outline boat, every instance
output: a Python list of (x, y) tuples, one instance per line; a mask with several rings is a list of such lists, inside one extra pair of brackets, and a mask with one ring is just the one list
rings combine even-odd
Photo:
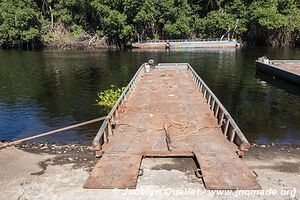
[(146, 40), (131, 44), (133, 48), (152, 49), (169, 49), (188, 48), (235, 48), (239, 46), (240, 44), (234, 39), (230, 40), (210, 39), (184, 39), (180, 40)]
[(266, 57), (261, 57), (256, 60), (256, 69), (268, 74), (282, 79), (288, 81), (297, 85), (300, 85), (300, 60), (270, 60)]
[(236, 31), (239, 22), (238, 18), (233, 26), (233, 29), (229, 28), (225, 34), (223, 34), (221, 38), (213, 39), (198, 39), (200, 38), (193, 39), (163, 40), (146, 40), (138, 41), (137, 43), (133, 43), (132, 46), (133, 48), (150, 49), (170, 49), (191, 48), (235, 48), (241, 45), (234, 39)]

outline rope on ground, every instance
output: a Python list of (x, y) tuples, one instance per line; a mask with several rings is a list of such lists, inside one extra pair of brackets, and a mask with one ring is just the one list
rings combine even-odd
[(212, 132), (213, 128), (218, 128), (216, 127), (202, 126), (204, 127), (197, 128), (196, 130), (188, 132), (182, 132), (182, 130), (178, 131), (178, 133), (181, 132), (181, 135), (175, 136), (174, 137), (178, 138), (182, 138), (188, 136), (198, 134), (199, 132), (200, 131), (204, 129), (208, 129), (206, 128), (210, 129), (206, 132), (201, 134), (208, 134)]
[[(172, 119), (170, 123), (167, 123), (167, 116), (165, 116), (165, 122), (162, 129), (148, 129), (137, 126), (132, 123), (122, 123), (116, 124), (116, 130), (117, 130), (124, 136), (130, 136), (126, 134), (125, 133), (120, 127), (122, 126), (126, 126), (130, 127), (135, 128), (140, 132), (148, 132), (165, 131), (172, 127), (179, 129), (177, 132), (178, 134), (177, 136), (173, 136), (173, 137), (178, 138), (186, 137), (186, 136), (198, 134), (199, 132), (205, 129), (210, 129), (206, 132), (201, 134), (207, 134), (211, 133), (213, 129), (218, 129), (223, 125), (223, 121), (220, 125), (212, 127), (210, 126), (205, 125), (199, 128), (196, 127), (195, 130), (189, 131), (187, 131), (188, 129), (192, 127), (192, 123), (189, 121), (180, 122), (173, 120)], [(136, 134), (135, 137), (137, 137)], [(144, 135), (139, 135), (142, 136)]]
[(128, 124), (129, 123), (118, 123), (120, 124), (116, 124), (116, 128), (122, 135), (127, 136), (129, 136), (124, 133), (124, 131), (119, 127), (121, 126), (125, 126), (132, 127), (138, 129), (139, 132), (143, 132), (141, 131), (147, 132), (151, 132), (160, 131), (164, 130), (164, 128), (158, 129), (152, 130), (154, 129), (148, 129), (137, 126), (132, 123)]
[[(180, 129), (177, 131), (178, 135), (172, 137), (179, 138), (186, 137), (186, 136), (198, 134), (201, 130), (209, 128), (207, 129), (210, 129), (206, 132), (201, 134), (207, 134), (211, 133), (213, 129), (218, 129), (223, 125), (224, 121), (223, 121), (217, 126), (212, 127), (210, 126), (205, 125), (199, 128), (196, 127), (196, 129), (192, 131), (186, 131), (192, 127), (192, 123), (188, 120), (183, 122), (180, 122), (172, 120), (171, 121), (168, 126), (168, 128), (172, 127)], [(167, 119), (167, 116), (164, 118)]]
[(34, 139), (41, 137), (50, 135), (56, 133), (68, 130), (74, 128), (75, 128), (86, 125), (97, 122), (101, 121), (106, 119), (107, 116), (103, 116), (105, 117), (102, 117), (90, 120), (76, 124), (62, 128), (47, 132), (39, 134), (25, 138), (18, 140), (12, 142), (0, 143), (0, 149), (4, 148), (9, 146), (18, 144), (22, 142)]

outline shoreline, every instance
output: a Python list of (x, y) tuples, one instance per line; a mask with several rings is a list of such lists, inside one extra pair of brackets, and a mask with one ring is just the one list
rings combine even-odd
[(63, 41), (65, 42), (56, 42), (45, 44), (40, 48), (43, 49), (49, 49), (60, 50), (58, 49), (67, 50), (88, 50), (105, 49), (116, 49), (116, 47), (111, 45), (105, 44), (100, 44), (102, 45), (97, 44), (93, 45), (88, 44), (88, 42), (84, 41), (80, 42), (74, 41), (67, 42)]
[[(103, 199), (110, 199), (114, 200), (125, 199), (144, 199), (148, 197), (159, 199), (171, 198), (176, 200), (187, 199), (195, 199), (194, 195), (186, 195), (188, 196), (164, 194), (151, 196), (150, 193), (141, 194), (140, 191), (157, 192), (166, 190), (175, 192), (179, 190), (201, 191), (196, 197), (203, 199), (236, 199), (235, 192), (231, 195), (217, 195), (212, 197), (207, 189), (206, 190), (201, 179), (196, 178), (194, 172), (195, 164), (191, 158), (144, 158), (142, 162), (143, 175), (138, 178), (137, 190), (130, 190), (131, 194), (126, 190), (121, 189), (115, 190), (93, 190), (83, 189), (83, 185), (90, 173), (92, 169), (99, 160), (95, 156), (90, 146), (75, 144), (63, 145), (44, 143), (31, 143), (29, 142), (5, 148), (0, 150), (0, 161), (1, 165), (0, 176), (1, 199), (95, 199), (96, 196)], [(244, 199), (268, 199), (266, 200), (296, 199), (300, 199), (300, 145), (253, 145), (242, 159), (250, 168), (264, 191), (272, 190), (277, 191), (290, 191), (294, 193), (285, 196), (279, 195), (252, 195), (240, 196)]]
[[(54, 165), (74, 164), (75, 168), (78, 167), (84, 167), (90, 173), (94, 166), (98, 162), (99, 158), (96, 158), (92, 146), (75, 143), (70, 144), (66, 144), (43, 142), (21, 142), (23, 143), (11, 146), (27, 153), (42, 155), (48, 154), (53, 157), (52, 161)], [(242, 159), (246, 160), (251, 159), (257, 159), (261, 160), (266, 159), (270, 159), (282, 156), (286, 158), (292, 156), (300, 156), (300, 144), (262, 144), (260, 145), (256, 144), (252, 144), (248, 151), (245, 151), (245, 155)], [(282, 169), (279, 167), (280, 170), (288, 170), (289, 165), (285, 166), (282, 166)], [(300, 171), (300, 164), (299, 169)]]
[[(108, 50), (128, 50), (149, 51), (164, 51), (167, 49), (163, 48), (135, 48), (131, 46), (121, 47), (123, 48), (118, 48), (114, 45), (89, 45), (85, 43), (87, 42), (78, 42), (75, 41), (71, 42), (56, 42), (40, 45), (42, 46), (33, 49), (5, 48), (0, 48), (0, 50), (11, 50), (13, 49), (23, 51), (32, 51), (53, 50), (62, 50), (66, 51), (71, 50), (97, 50), (101, 49)], [(282, 49), (281, 47), (273, 46), (264, 46), (260, 45), (254, 46), (241, 45), (241, 46), (234, 48), (221, 48), (217, 47), (201, 48), (174, 48), (170, 50), (172, 50), (189, 51), (195, 49), (197, 50), (202, 49), (226, 49), (235, 49), (240, 48), (238, 49), (245, 48), (275, 48)], [(299, 46), (295, 46), (287, 47), (288, 48), (293, 48), (300, 49), (300, 44)]]

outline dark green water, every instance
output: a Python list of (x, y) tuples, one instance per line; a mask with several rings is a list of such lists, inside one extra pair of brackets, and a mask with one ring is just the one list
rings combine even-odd
[[(62, 127), (101, 116), (101, 112), (95, 104), (96, 93), (114, 84), (120, 86), (126, 86), (142, 62), (151, 59), (160, 62), (189, 62), (218, 97), (233, 117), (250, 142), (263, 143), (287, 143), (300, 144), (300, 87), (278, 80), (264, 74), (256, 72), (254, 59), (266, 54), (270, 59), (300, 59), (300, 49), (256, 48), (250, 49), (178, 51), (170, 52), (161, 51), (157, 52), (151, 51), (125, 51), (127, 52), (102, 50), (96, 51), (48, 51), (34, 52), (0, 51), (0, 140), (12, 140)], [(101, 124), (94, 124), (44, 138), (51, 141), (62, 142), (71, 142), (90, 143)]]

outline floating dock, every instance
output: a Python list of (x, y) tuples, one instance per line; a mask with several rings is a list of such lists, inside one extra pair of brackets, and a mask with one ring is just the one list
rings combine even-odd
[(188, 48), (235, 48), (240, 45), (235, 41), (237, 40), (229, 40), (209, 39), (198, 39), (196, 40), (149, 40), (132, 44), (133, 49), (134, 48), (151, 49), (169, 49)]
[(145, 157), (193, 157), (198, 167), (195, 171), (202, 180), (207, 189), (261, 189), (253, 173), (240, 158), (250, 145), (245, 137), (230, 115), (218, 99), (188, 63), (163, 63), (151, 67), (151, 71), (147, 73), (144, 69), (149, 69), (149, 65), (145, 64), (141, 66), (118, 100), (99, 130), (93, 142), (96, 153), (101, 158), (94, 168), (83, 188), (93, 189), (136, 188), (142, 160)]
[(262, 57), (257, 60), (256, 61), (256, 68), (259, 70), (263, 72), (271, 75), (285, 80), (295, 84), (300, 85), (300, 60), (271, 60)]

